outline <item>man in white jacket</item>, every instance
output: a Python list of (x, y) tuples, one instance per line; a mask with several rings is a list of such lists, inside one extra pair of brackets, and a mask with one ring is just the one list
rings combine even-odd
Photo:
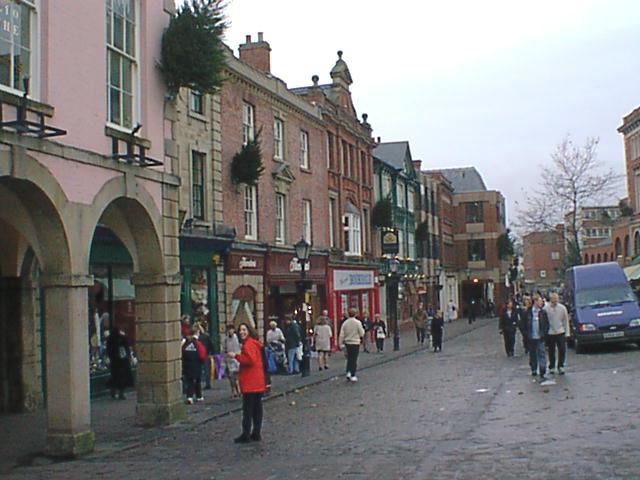
[(357, 365), (357, 361), (361, 342), (365, 332), (361, 322), (356, 317), (358, 311), (354, 308), (348, 308), (348, 317), (343, 323), (340, 330), (339, 339), (339, 344), (342, 349), (346, 348), (347, 354), (346, 379), (352, 382), (359, 381), (356, 375)]
[(557, 371), (560, 375), (564, 375), (564, 366), (566, 354), (566, 338), (570, 336), (569, 318), (567, 310), (565, 306), (559, 302), (559, 295), (553, 292), (550, 296), (550, 301), (545, 307), (549, 321), (549, 332), (547, 338), (547, 344), (549, 356), (549, 373), (554, 374), (556, 366), (556, 349), (558, 353)]

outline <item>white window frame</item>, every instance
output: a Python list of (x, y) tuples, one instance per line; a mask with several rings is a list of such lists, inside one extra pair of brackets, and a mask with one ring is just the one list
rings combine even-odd
[(312, 230), (312, 206), (311, 201), (307, 199), (303, 199), (302, 202), (303, 217), (302, 222), (302, 236), (307, 242), (311, 244), (313, 243)]
[(329, 231), (330, 247), (335, 249), (336, 245), (335, 230), (335, 225), (337, 206), (336, 199), (330, 197), (329, 202)]
[(560, 252), (556, 251), (552, 251), (551, 254), (551, 259), (554, 260), (559, 260), (560, 258)]
[(275, 238), (275, 244), (282, 244), (286, 243), (286, 196), (281, 193), (276, 193), (276, 208), (275, 217), (276, 221)]
[(329, 170), (331, 167), (331, 138), (332, 138), (330, 132), (326, 132), (326, 159), (327, 169)]
[(245, 185), (244, 194), (244, 213), (245, 235), (245, 239), (252, 240), (257, 240), (258, 235), (257, 232), (258, 227), (257, 222), (257, 186)]
[[(29, 26), (30, 30), (29, 45), (27, 49), (29, 53), (29, 98), (38, 99), (40, 95), (40, 47), (40, 0), (19, 0), (14, 3), (18, 8), (22, 5), (29, 9), (30, 13)], [(20, 96), (24, 95), (23, 84), (18, 84), (18, 89), (13, 86), (15, 82), (14, 73), (15, 71), (13, 58), (15, 58), (14, 51), (15, 44), (12, 40), (10, 47), (11, 53), (11, 63), (9, 69), (10, 81), (11, 85), (0, 84), (0, 90), (6, 91)], [(0, 25), (0, 28), (4, 29), (4, 25)]]
[(401, 228), (398, 231), (398, 240), (399, 246), (398, 253), (399, 257), (404, 258), (405, 258), (406, 250), (404, 240), (404, 232)]
[[(193, 90), (189, 90), (189, 111), (194, 114), (203, 116), (205, 113), (205, 94), (198, 91)], [(199, 97), (201, 103), (202, 111), (198, 111), (196, 108), (196, 101)]]
[(396, 202), (397, 206), (401, 208), (405, 208), (405, 186), (400, 179), (399, 177), (396, 184)]
[(345, 255), (354, 256), (358, 256), (362, 255), (361, 225), (361, 219), (359, 215), (349, 213), (344, 215), (343, 220), (343, 229), (347, 234), (347, 244), (344, 251)]
[[(191, 213), (193, 218), (201, 221), (205, 221), (207, 217), (206, 201), (207, 193), (206, 195), (207, 177), (206, 173), (207, 169), (207, 153), (195, 149), (191, 149), (190, 162), (191, 190)], [(196, 217), (195, 206), (195, 194), (194, 162), (196, 155), (201, 161), (201, 180), (202, 184), (200, 187), (202, 195), (201, 202), (201, 215)]]
[(285, 133), (284, 122), (281, 118), (275, 117), (274, 120), (274, 160), (283, 161), (285, 156), (284, 147)]
[(254, 140), (255, 136), (255, 108), (252, 104), (247, 102), (243, 102), (243, 146), (246, 146), (250, 141)]
[(385, 197), (389, 196), (393, 187), (393, 183), (392, 180), (391, 175), (383, 171), (382, 176), (382, 197), (387, 198)]
[[(134, 15), (134, 30), (133, 34), (134, 48), (133, 55), (117, 48), (113, 45), (110, 45), (107, 38), (106, 45), (107, 54), (106, 57), (106, 65), (107, 79), (106, 83), (107, 91), (107, 116), (106, 123), (111, 127), (129, 132), (133, 126), (139, 123), (141, 107), (140, 86), (141, 81), (139, 63), (140, 53), (140, 37), (139, 33), (140, 21), (140, 4), (139, 0), (131, 0), (135, 10)], [(124, 124), (124, 111), (121, 103), (120, 117), (119, 122), (112, 121), (111, 93), (111, 80), (110, 59), (112, 55), (118, 55), (121, 59), (125, 59), (132, 62), (131, 73), (131, 124)], [(123, 90), (124, 70), (121, 62), (120, 71), (120, 96), (122, 97)], [(114, 26), (112, 18), (110, 22), (113, 31)], [(108, 5), (112, 3), (112, 0), (107, 0)], [(106, 15), (113, 15), (107, 11)]]
[(415, 191), (413, 187), (408, 187), (407, 202), (407, 210), (410, 212), (414, 212), (414, 203)]
[(300, 167), (304, 169), (309, 170), (310, 169), (309, 164), (309, 136), (308, 132), (304, 130), (300, 130)]
[(546, 270), (540, 270), (539, 273), (540, 278), (546, 278)]
[(412, 231), (407, 233), (408, 247), (408, 257), (412, 259), (416, 259), (415, 242), (415, 235)]

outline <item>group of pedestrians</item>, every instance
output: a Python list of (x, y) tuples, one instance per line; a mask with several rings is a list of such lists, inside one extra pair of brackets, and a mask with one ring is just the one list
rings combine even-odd
[(499, 320), (499, 331), (503, 336), (505, 351), (508, 357), (513, 357), (515, 353), (516, 333), (519, 329), (523, 339), (523, 347), (528, 356), (532, 376), (539, 376), (541, 382), (547, 381), (547, 359), (548, 361), (548, 373), (564, 375), (566, 356), (566, 340), (570, 335), (569, 317), (566, 307), (560, 302), (558, 293), (553, 292), (549, 298), (549, 302), (545, 302), (545, 298), (541, 294), (537, 293), (531, 296), (526, 295), (522, 297), (522, 303), (518, 304), (512, 300), (508, 301)]
[[(428, 344), (430, 337), (432, 347), (435, 352), (442, 352), (442, 343), (444, 331), (444, 316), (441, 310), (436, 310), (430, 305), (425, 311), (423, 302), (419, 302), (417, 310), (413, 314), (412, 318), (416, 332), (417, 341), (418, 345)], [(450, 304), (448, 308), (449, 318), (452, 322), (456, 310), (454, 304), (452, 309)], [(428, 329), (429, 335), (426, 334)]]

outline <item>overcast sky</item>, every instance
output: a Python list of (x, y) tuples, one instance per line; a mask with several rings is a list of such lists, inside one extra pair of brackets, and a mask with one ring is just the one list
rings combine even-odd
[[(533, 3), (509, 0), (414, 1), (344, 0), (230, 0), (226, 9), (230, 26), (226, 41), (235, 51), (247, 33), (255, 38), (260, 30), (271, 46), (272, 73), (293, 87), (311, 84), (311, 76), (318, 73), (322, 84), (330, 81), (329, 72), (337, 59), (336, 50), (343, 50), (353, 78), (352, 93), (358, 114), (367, 113), (375, 135), (386, 141), (409, 140), (414, 159), (423, 159), (423, 169), (472, 165), (478, 168), (489, 188), (502, 190), (508, 202), (508, 214), (513, 218), (515, 201), (522, 199), (522, 191), (535, 185), (537, 165), (549, 162), (549, 154), (567, 133), (580, 144), (588, 136), (600, 137), (599, 158), (622, 173), (624, 164), (622, 137), (616, 130), (623, 116), (640, 105), (640, 0), (539, 0)], [(626, 187), (622, 187), (619, 197), (626, 196)]]

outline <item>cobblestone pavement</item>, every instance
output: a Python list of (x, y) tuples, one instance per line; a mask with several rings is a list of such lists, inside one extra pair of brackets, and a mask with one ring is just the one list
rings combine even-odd
[(543, 387), (533, 381), (524, 357), (506, 358), (494, 322), (487, 322), (479, 328), (445, 342), (443, 353), (423, 351), (360, 372), (360, 383), (350, 384), (340, 377), (270, 401), (265, 406), (266, 419), (262, 444), (234, 445), (231, 440), (239, 433), (240, 413), (235, 413), (187, 428), (176, 428), (136, 448), (70, 462), (14, 469), (9, 478), (99, 478), (287, 479), (327, 478), (354, 479), (482, 479), (549, 478), (553, 479), (640, 478), (640, 403), (639, 352), (635, 346), (612, 347), (577, 356), (570, 352), (566, 376), (556, 378), (556, 385)]

